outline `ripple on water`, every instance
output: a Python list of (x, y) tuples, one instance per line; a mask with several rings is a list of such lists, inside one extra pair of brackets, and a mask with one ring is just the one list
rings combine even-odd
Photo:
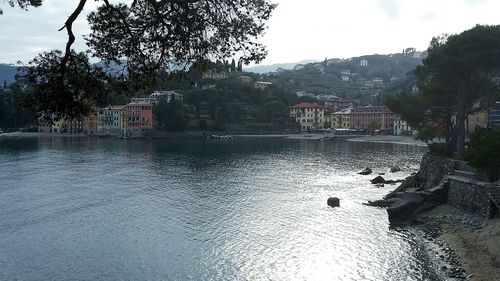
[[(193, 141), (184, 142), (103, 140), (99, 139), (42, 140), (26, 142), (27, 150), (4, 140), (0, 152), (0, 266), (0, 279), (41, 280), (95, 279), (174, 280), (410, 280), (434, 279), (434, 273), (417, 241), (403, 231), (389, 229), (385, 210), (363, 206), (364, 201), (382, 197), (391, 187), (377, 189), (368, 183), (369, 177), (357, 175), (356, 171), (368, 166), (379, 172), (387, 171), (395, 162), (404, 169), (398, 176), (408, 174), (417, 167), (423, 149), (419, 147), (362, 143), (271, 140), (242, 140), (208, 143)], [(332, 209), (325, 204), (329, 196), (341, 197), (341, 207)]]

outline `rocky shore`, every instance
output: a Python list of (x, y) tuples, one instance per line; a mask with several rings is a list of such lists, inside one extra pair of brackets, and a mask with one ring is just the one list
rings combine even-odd
[(445, 204), (417, 216), (415, 227), (424, 231), (427, 240), (437, 245), (436, 249), (434, 253), (442, 261), (449, 264), (450, 266), (443, 265), (441, 269), (449, 278), (463, 279), (480, 281), (499, 280), (500, 272), (500, 219), (496, 219), (486, 220), (480, 217), (468, 214), (449, 205)]
[(490, 200), (488, 193), (490, 188), (500, 188), (499, 183), (485, 183), (477, 179), (477, 175), (465, 162), (451, 160), (427, 154), (422, 159), (419, 172), (406, 178), (402, 184), (382, 199), (365, 203), (368, 205), (387, 208), (389, 219), (392, 225), (403, 225), (421, 237), (429, 246), (430, 255), (434, 257), (444, 278), (454, 280), (500, 280), (500, 220), (497, 209)]

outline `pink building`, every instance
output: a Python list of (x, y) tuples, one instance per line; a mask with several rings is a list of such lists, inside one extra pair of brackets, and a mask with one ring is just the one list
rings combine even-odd
[(241, 84), (248, 84), (252, 82), (252, 81), (251, 77), (247, 76), (239, 76), (238, 79)]
[(148, 103), (130, 103), (125, 106), (125, 120), (124, 129), (126, 133), (126, 136), (142, 136), (151, 132), (153, 126), (153, 122), (152, 105)]
[(398, 116), (384, 106), (368, 106), (364, 107), (356, 107), (351, 110), (350, 117), (350, 124), (351, 128), (358, 129), (369, 130), (378, 130), (382, 133), (388, 134), (392, 134), (394, 123), (394, 119)]

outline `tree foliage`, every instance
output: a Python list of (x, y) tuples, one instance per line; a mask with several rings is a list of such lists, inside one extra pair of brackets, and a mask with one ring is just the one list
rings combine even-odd
[(64, 73), (61, 73), (60, 67), (63, 56), (62, 52), (56, 50), (42, 53), (32, 61), (22, 76), (33, 87), (33, 91), (24, 99), (24, 104), (31, 105), (37, 105), (42, 111), (44, 117), (51, 120), (65, 117), (72, 118), (79, 117), (93, 110), (96, 105), (101, 106), (110, 93), (107, 85), (111, 84), (103, 70), (91, 65), (87, 57), (84, 53), (72, 53), (69, 63), (65, 69)]
[[(31, 6), (34, 7), (38, 7), (42, 5), (43, 0), (7, 0), (7, 3), (12, 7), (18, 6), (19, 7), (26, 10)], [(4, 14), (3, 13), (3, 11), (0, 7), (0, 15)]]
[[(500, 26), (478, 26), (456, 35), (437, 37), (432, 40), (428, 50), (429, 55), (415, 71), (420, 91), (415, 97), (402, 95), (386, 100), (387, 104), (394, 112), (399, 113), (406, 119), (422, 131), (429, 127), (440, 127), (442, 130), (434, 130), (437, 133), (442, 131), (448, 142), (456, 142), (455, 150), (459, 159), (463, 159), (465, 144), (465, 122), (468, 115), (474, 112), (483, 110), (491, 104), (493, 98), (498, 94), (500, 78)], [(424, 130), (428, 133), (432, 130)]]
[[(238, 65), (241, 70), (241, 63), (259, 62), (266, 56), (267, 52), (264, 46), (255, 40), (267, 29), (265, 25), (276, 5), (266, 0), (244, 0), (240, 1), (220, 0), (135, 0), (125, 4), (113, 4), (106, 0), (95, 0), (102, 4), (88, 16), (91, 32), (85, 39), (93, 57), (102, 60), (107, 65), (113, 64), (121, 65), (121, 71), (113, 75), (115, 80), (122, 80), (121, 90), (138, 90), (133, 85), (140, 85), (144, 87), (154, 84), (157, 76), (169, 71), (189, 66), (198, 61), (208, 59), (225, 59), (231, 57), (240, 57)], [(95, 79), (91, 79), (90, 75), (99, 74), (96, 78), (101, 78), (101, 74), (88, 67), (82, 56), (71, 49), (75, 39), (72, 26), (89, 0), (81, 0), (76, 2), (75, 10), (71, 13), (60, 30), (65, 29), (69, 35), (63, 53), (50, 52), (41, 54), (31, 62), (30, 81), (36, 82), (35, 87), (42, 87), (37, 92), (53, 91), (44, 95), (37, 94), (31, 101), (47, 116), (53, 115), (70, 117), (85, 113), (92, 98), (86, 82), (97, 83)], [(42, 0), (8, 0), (9, 5), (24, 8), (42, 6)], [(85, 74), (85, 79), (77, 81), (75, 73)], [(226, 59), (224, 66), (229, 67)], [(104, 83), (105, 86), (116, 85)], [(82, 67), (82, 72), (76, 69)]]

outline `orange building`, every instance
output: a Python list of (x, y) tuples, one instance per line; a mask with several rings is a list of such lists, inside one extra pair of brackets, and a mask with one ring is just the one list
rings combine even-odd
[(351, 110), (350, 117), (350, 127), (356, 129), (360, 129), (367, 130), (369, 129), (378, 130), (382, 133), (388, 134), (392, 134), (394, 123), (394, 119), (398, 116), (384, 106), (366, 106), (364, 107), (356, 107)]
[(148, 103), (130, 103), (125, 106), (126, 130), (126, 136), (141, 136), (150, 133), (152, 129), (153, 125), (152, 105)]
[(97, 133), (98, 123), (98, 113), (96, 112), (91, 112), (89, 115), (84, 117), (83, 122), (83, 131), (84, 133), (89, 135), (93, 135)]

